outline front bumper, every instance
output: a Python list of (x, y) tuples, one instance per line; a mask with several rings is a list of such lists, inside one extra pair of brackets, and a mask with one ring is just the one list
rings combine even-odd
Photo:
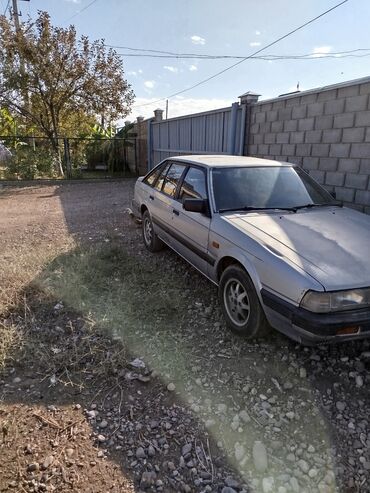
[(268, 311), (271, 315), (271, 324), (293, 339), (301, 343), (312, 344), (323, 342), (333, 342), (357, 339), (370, 338), (370, 308), (347, 311), (321, 314), (312, 312), (296, 306), (284, 300), (262, 288), (261, 294), (263, 302)]

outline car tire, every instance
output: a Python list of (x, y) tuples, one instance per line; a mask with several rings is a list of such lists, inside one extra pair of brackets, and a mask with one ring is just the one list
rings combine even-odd
[(160, 250), (164, 247), (164, 243), (158, 237), (154, 230), (152, 221), (148, 209), (143, 213), (142, 220), (142, 234), (144, 243), (147, 249), (151, 252), (156, 252)]
[(219, 300), (226, 323), (229, 329), (241, 336), (247, 339), (259, 338), (264, 336), (268, 333), (269, 326), (262, 308), (252, 281), (247, 273), (243, 268), (236, 265), (231, 265), (222, 273), (219, 285)]

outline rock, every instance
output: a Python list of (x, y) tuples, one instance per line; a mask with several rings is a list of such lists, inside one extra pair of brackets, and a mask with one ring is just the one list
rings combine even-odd
[(242, 410), (239, 414), (240, 419), (245, 423), (249, 423), (251, 420), (251, 419), (247, 411), (246, 410)]
[(308, 464), (305, 460), (301, 459), (297, 462), (297, 464), (304, 473), (309, 473), (307, 472), (311, 469), (310, 468)]
[(72, 448), (67, 448), (65, 451), (66, 455), (69, 457), (71, 457), (74, 453), (74, 449)]
[(175, 384), (171, 382), (171, 384), (170, 382), (167, 386), (167, 390), (171, 392), (175, 390), (176, 388)]
[(192, 443), (186, 443), (182, 448), (182, 454), (184, 457), (191, 452), (192, 448)]
[(134, 360), (130, 362), (130, 366), (134, 367), (135, 368), (145, 368), (146, 365), (145, 364), (141, 359), (137, 358), (134, 359)]
[(355, 380), (356, 382), (356, 386), (358, 387), (362, 387), (363, 385), (363, 377), (361, 375), (357, 375)]
[(87, 411), (86, 413), (88, 417), (89, 418), (94, 419), (98, 415), (98, 411), (94, 410), (89, 410), (91, 411)]
[(219, 403), (217, 407), (219, 412), (222, 413), (226, 413), (227, 409), (227, 408), (226, 404), (221, 403), (220, 405)]
[(242, 445), (237, 442), (234, 447), (235, 459), (239, 462), (244, 458), (245, 454), (245, 450), (243, 445)]
[(263, 472), (267, 470), (268, 466), (268, 462), (267, 453), (266, 449), (264, 445), (261, 441), (255, 441), (254, 445), (253, 446), (252, 453), (254, 465), (257, 471), (259, 472)]
[(264, 477), (262, 481), (262, 489), (263, 493), (275, 493), (275, 485), (274, 478), (272, 477)]
[(54, 460), (54, 456), (50, 455), (51, 456), (46, 457), (43, 462), (41, 466), (41, 469), (44, 470), (51, 466), (53, 464)]
[(155, 456), (156, 450), (155, 452), (155, 448), (151, 445), (149, 445), (148, 450), (148, 456), (152, 457)]
[(108, 422), (105, 420), (103, 420), (98, 424), (99, 428), (103, 429), (107, 427), (108, 426)]
[(12, 382), (16, 384), (21, 382), (21, 378), (20, 377), (16, 377), (12, 380), (14, 381)]
[(346, 403), (344, 402), (339, 401), (337, 402), (336, 403), (336, 407), (340, 412), (344, 411), (344, 410), (346, 407)]
[(153, 471), (146, 471), (142, 474), (140, 482), (140, 488), (145, 490), (146, 489), (150, 488), (155, 483), (156, 479), (156, 473)]
[(100, 434), (97, 437), (98, 442), (101, 443), (105, 442), (106, 441), (106, 437), (104, 435)]
[(291, 420), (293, 420), (295, 416), (295, 413), (292, 411), (290, 411), (286, 413), (286, 417)]
[(232, 478), (233, 477), (228, 476), (225, 480), (225, 485), (230, 488), (239, 488), (240, 484), (239, 482)]
[(103, 458), (104, 456), (104, 452), (101, 450), (99, 450), (97, 454), (98, 459), (99, 458)]
[(317, 477), (318, 473), (318, 470), (314, 468), (313, 468), (309, 470), (308, 475), (310, 478), (314, 478)]
[(39, 470), (39, 463), (35, 462), (36, 463), (32, 463), (28, 464), (27, 468), (27, 472), (35, 472)]
[(236, 493), (238, 492), (234, 489), (230, 487), (224, 487), (221, 491), (221, 493)]
[(304, 379), (307, 378), (307, 372), (305, 368), (303, 367), (301, 367), (299, 371), (299, 374), (300, 378)]
[(299, 484), (296, 478), (295, 477), (291, 477), (289, 482), (292, 490), (295, 493), (299, 493), (300, 489)]
[(142, 447), (138, 447), (136, 451), (136, 455), (135, 453), (137, 459), (142, 459), (146, 458), (146, 454), (144, 448)]

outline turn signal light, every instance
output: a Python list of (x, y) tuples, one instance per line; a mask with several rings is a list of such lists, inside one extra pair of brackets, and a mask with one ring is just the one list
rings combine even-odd
[(340, 329), (335, 333), (338, 335), (345, 335), (356, 334), (360, 332), (360, 327), (358, 326), (354, 326), (356, 327), (347, 327)]

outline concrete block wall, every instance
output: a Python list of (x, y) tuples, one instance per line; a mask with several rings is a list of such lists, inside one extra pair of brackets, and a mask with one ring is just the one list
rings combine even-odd
[(330, 191), (336, 191), (337, 198), (346, 204), (359, 210), (370, 213), (370, 77), (349, 82), (289, 95), (257, 103), (251, 106), (250, 125), (244, 154), (296, 163), (301, 166)]

